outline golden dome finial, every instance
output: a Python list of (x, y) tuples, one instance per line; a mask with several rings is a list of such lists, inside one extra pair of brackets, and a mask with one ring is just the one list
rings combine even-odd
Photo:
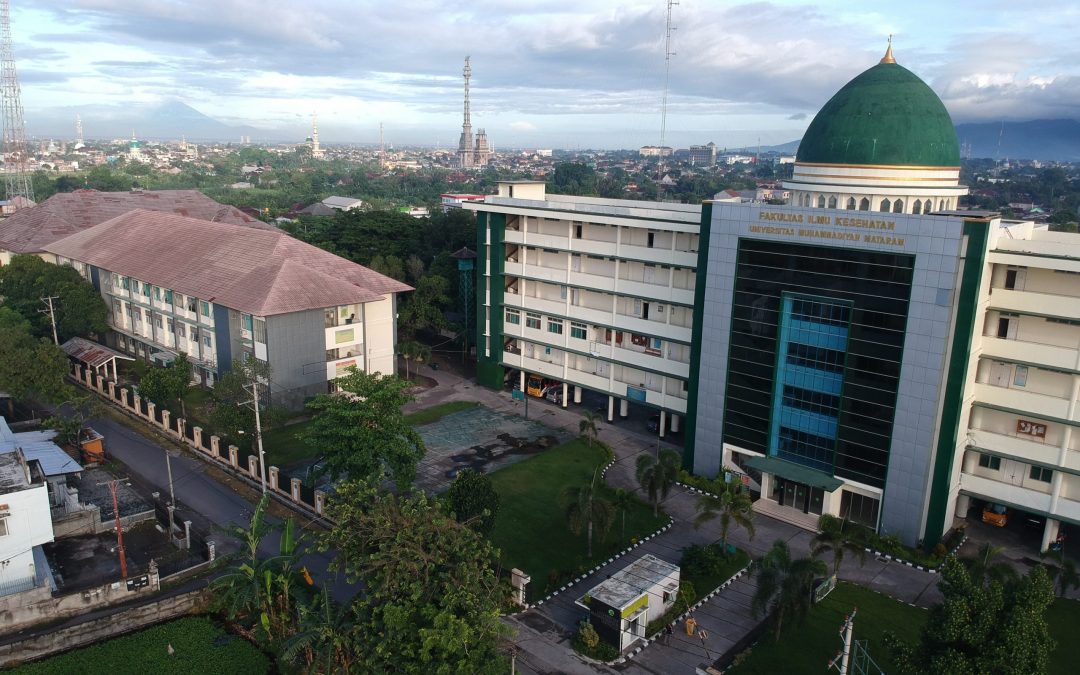
[(888, 47), (886, 53), (880, 61), (881, 64), (895, 64), (897, 63), (893, 55), (892, 46), (892, 36), (890, 33), (888, 41)]

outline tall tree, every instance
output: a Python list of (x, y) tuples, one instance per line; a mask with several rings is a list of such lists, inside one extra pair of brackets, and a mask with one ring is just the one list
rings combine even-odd
[[(218, 436), (235, 438), (236, 434), (243, 434), (250, 438), (254, 433), (255, 428), (254, 411), (249, 403), (252, 399), (251, 384), (257, 377), (262, 382), (268, 382), (272, 371), (270, 364), (250, 357), (242, 361), (234, 359), (228, 372), (217, 379), (211, 392), (211, 402), (209, 408), (209, 421)], [(269, 428), (278, 415), (266, 413), (261, 421), (263, 428)], [(267, 391), (263, 388), (260, 392), (260, 397)]]
[(310, 603), (300, 606), (298, 631), (283, 644), (283, 656), (287, 661), (296, 662), (302, 656), (307, 673), (350, 673), (355, 658), (356, 626), (355, 616), (350, 606), (337, 603), (330, 598), (328, 590), (324, 587), (321, 593), (315, 594)]
[(459, 522), (466, 524), (481, 534), (488, 535), (493, 529), (500, 504), (500, 496), (492, 484), (490, 476), (470, 469), (466, 469), (458, 474), (447, 493), (447, 502), (451, 512)]
[(74, 390), (63, 381), (69, 370), (69, 358), (49, 339), (32, 336), (29, 322), (5, 305), (0, 307), (0, 390), (7, 392), (16, 400), (36, 396), (45, 401), (57, 403), (69, 399)]
[(811, 541), (811, 556), (819, 559), (823, 553), (831, 552), (833, 559), (833, 574), (837, 574), (844, 558), (845, 554), (849, 552), (856, 556), (861, 565), (865, 564), (866, 556), (866, 543), (863, 528), (851, 524), (847, 521), (828, 514), (824, 514), (819, 517), (818, 524), (819, 531)]
[(509, 587), (496, 573), (497, 554), (484, 537), (451, 517), (438, 501), (419, 492), (398, 495), (379, 490), (359, 481), (349, 481), (339, 485), (327, 505), (327, 514), (335, 525), (320, 540), (320, 549), (336, 551), (333, 566), (344, 571), (350, 581), (362, 581), (367, 592), (358, 594), (352, 604), (356, 622), (353, 647), (355, 672), (382, 672), (495, 675), (506, 671), (505, 658), (499, 654), (498, 639), (507, 632), (498, 615), (509, 598)]
[(448, 291), (450, 285), (444, 277), (432, 274), (427, 274), (417, 284), (415, 291), (406, 298), (405, 305), (400, 313), (400, 325), (407, 334), (414, 335), (421, 330), (436, 330), (446, 326), (444, 311), (449, 302)]
[(53, 304), (58, 339), (62, 343), (72, 337), (104, 332), (107, 328), (107, 308), (101, 295), (74, 268), (64, 265), (53, 265), (34, 255), (19, 255), (12, 258), (11, 263), (0, 268), (0, 294), (5, 305), (18, 313), (31, 323), (35, 336), (52, 338), (51, 318), (48, 313), (42, 313), (44, 297), (54, 297)]
[(611, 501), (614, 508), (621, 516), (621, 540), (625, 542), (625, 532), (626, 516), (629, 511), (639, 502), (632, 491), (623, 489), (615, 489)]
[(1044, 567), (1038, 566), (1019, 581), (1006, 583), (991, 579), (984, 582), (971, 574), (966, 566), (954, 556), (949, 556), (941, 566), (939, 588), (943, 597), (943, 602), (930, 610), (929, 619), (915, 645), (904, 643), (892, 635), (886, 635), (886, 642), (901, 672), (958, 675), (970, 673), (992, 673), (1004, 675), (1023, 675), (1046, 672), (1054, 645), (1044, 613), (1054, 600), (1053, 585)]
[(587, 558), (592, 558), (592, 548), (594, 528), (598, 531), (601, 539), (605, 537), (614, 519), (614, 506), (600, 494), (599, 467), (594, 472), (591, 482), (585, 485), (568, 487), (563, 494), (567, 503), (566, 514), (569, 527), (575, 535), (579, 535), (584, 528), (587, 533)]
[(728, 533), (733, 524), (746, 530), (751, 540), (755, 535), (753, 516), (752, 499), (739, 480), (726, 481), (718, 477), (710, 483), (710, 493), (699, 497), (697, 505), (698, 514), (694, 523), (695, 529), (719, 515), (721, 526), (721, 542), (726, 553)]
[(152, 368), (139, 380), (139, 393), (160, 405), (164, 405), (173, 402), (179, 403), (181, 416), (186, 418), (186, 406), (184, 397), (191, 385), (191, 365), (186, 354), (181, 352), (168, 366), (157, 368)]
[(582, 414), (582, 418), (579, 422), (579, 432), (586, 437), (588, 445), (591, 449), (593, 442), (597, 439), (598, 433), (598, 427), (597, 423), (599, 418), (593, 411), (585, 410)]
[(334, 481), (343, 476), (378, 483), (388, 474), (401, 490), (410, 486), (415, 478), (417, 465), (426, 451), (422, 438), (404, 419), (401, 407), (413, 398), (405, 392), (409, 384), (397, 376), (364, 373), (352, 367), (346, 375), (337, 379), (339, 394), (319, 396), (306, 405), (315, 417), (304, 439), (323, 457), (325, 470)]
[(636, 477), (641, 487), (648, 497), (653, 506), (654, 516), (658, 515), (659, 502), (666, 498), (677, 477), (681, 459), (677, 451), (666, 449), (659, 453), (658, 459), (648, 454), (639, 455), (636, 464)]
[(752, 599), (752, 608), (755, 614), (767, 611), (773, 626), (774, 637), (778, 639), (783, 628), (789, 620), (802, 620), (812, 606), (811, 593), (815, 578), (828, 572), (824, 562), (810, 558), (793, 559), (786, 542), (779, 539), (757, 564), (757, 588)]

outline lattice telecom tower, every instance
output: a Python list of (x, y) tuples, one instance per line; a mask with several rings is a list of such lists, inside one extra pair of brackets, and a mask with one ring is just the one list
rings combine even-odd
[(462, 132), (459, 141), (459, 147), (457, 153), (457, 165), (461, 168), (472, 168), (474, 164), (474, 154), (473, 137), (470, 112), (469, 90), (471, 73), (470, 57), (466, 56), (463, 70), (464, 84), (464, 99)]
[(30, 205), (11, 200), (20, 195), (29, 202), (34, 202), (32, 184), (26, 167), (28, 157), (23, 110), (21, 102), (19, 85), (16, 71), (10, 25), (10, 13), (9, 0), (0, 0), (0, 104), (3, 110), (3, 152), (5, 156), (5, 174), (8, 200), (16, 208)]

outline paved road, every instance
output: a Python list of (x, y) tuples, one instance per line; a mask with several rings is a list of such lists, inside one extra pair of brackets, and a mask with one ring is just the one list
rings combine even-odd
[[(147, 488), (158, 491), (167, 498), (168, 492), (168, 468), (166, 462), (166, 445), (172, 466), (173, 484), (179, 509), (196, 513), (207, 520), (202, 526), (210, 529), (206, 538), (215, 541), (219, 552), (236, 551), (240, 544), (226, 532), (233, 526), (247, 526), (255, 503), (210, 475), (211, 464), (163, 440), (161, 444), (137, 432), (110, 416), (93, 419), (89, 424), (103, 435), (109, 455), (123, 463), (134, 480)], [(340, 602), (349, 601), (358, 588), (347, 583), (341, 576), (327, 570), (333, 554), (312, 552), (304, 556), (302, 560), (318, 583), (326, 583), (333, 597)], [(269, 556), (279, 551), (279, 534), (275, 531), (261, 542), (260, 553)], [(269, 517), (269, 522), (278, 523), (279, 519)]]

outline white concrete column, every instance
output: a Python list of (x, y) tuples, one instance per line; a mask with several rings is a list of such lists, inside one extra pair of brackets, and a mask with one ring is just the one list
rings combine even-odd
[[(1071, 425), (1062, 425), (1061, 440), (1057, 462), (1057, 466), (1065, 466), (1067, 462), (1067, 457), (1071, 443), (1072, 429)], [(1074, 375), (1072, 379), (1072, 386), (1066, 419), (1072, 420), (1076, 419), (1077, 409), (1080, 397), (1080, 375)], [(1052, 476), (1051, 499), (1050, 509), (1051, 513), (1056, 513), (1061, 495), (1061, 490), (1063, 479), (1063, 471), (1055, 470)], [(1080, 365), (1080, 351), (1078, 351), (1077, 362)], [(1042, 550), (1046, 549), (1045, 544)]]
[(841, 488), (831, 492), (824, 491), (822, 509), (822, 513), (839, 517), (840, 511), (840, 506), (842, 501), (843, 489)]
[(679, 423), (680, 419), (678, 414), (672, 413), (671, 416), (671, 421), (670, 425), (672, 433), (677, 433), (679, 430)]
[(978, 452), (968, 450), (970, 451), (965, 451), (963, 459), (963, 472), (970, 474), (974, 473), (976, 467), (978, 462)]
[(957, 497), (955, 508), (955, 516), (961, 518), (965, 518), (970, 507), (970, 497), (962, 494)]
[(666, 421), (667, 415), (666, 411), (662, 410), (660, 411), (659, 428), (659, 437), (662, 438), (665, 436), (666, 428)]
[(614, 404), (615, 398), (609, 394), (608, 401), (607, 421), (610, 423), (614, 421)]
[(561, 399), (563, 408), (567, 408), (569, 401), (569, 388), (568, 384), (564, 382), (562, 385), (562, 395)]
[(1040, 550), (1041, 551), (1047, 551), (1052, 543), (1056, 540), (1059, 534), (1060, 526), (1059, 521), (1051, 518), (1047, 518), (1045, 523)]
[(761, 486), (761, 498), (764, 499), (771, 497), (770, 475), (766, 473), (762, 473), (760, 484)]
[(628, 410), (629, 404), (627, 399), (620, 399), (620, 412), (619, 410), (620, 417), (625, 419), (628, 415)]
[(582, 399), (582, 388), (579, 386), (574, 386), (574, 404), (580, 404)]
[(519, 387), (521, 391), (527, 395), (526, 386), (526, 374), (524, 370), (519, 371)]

